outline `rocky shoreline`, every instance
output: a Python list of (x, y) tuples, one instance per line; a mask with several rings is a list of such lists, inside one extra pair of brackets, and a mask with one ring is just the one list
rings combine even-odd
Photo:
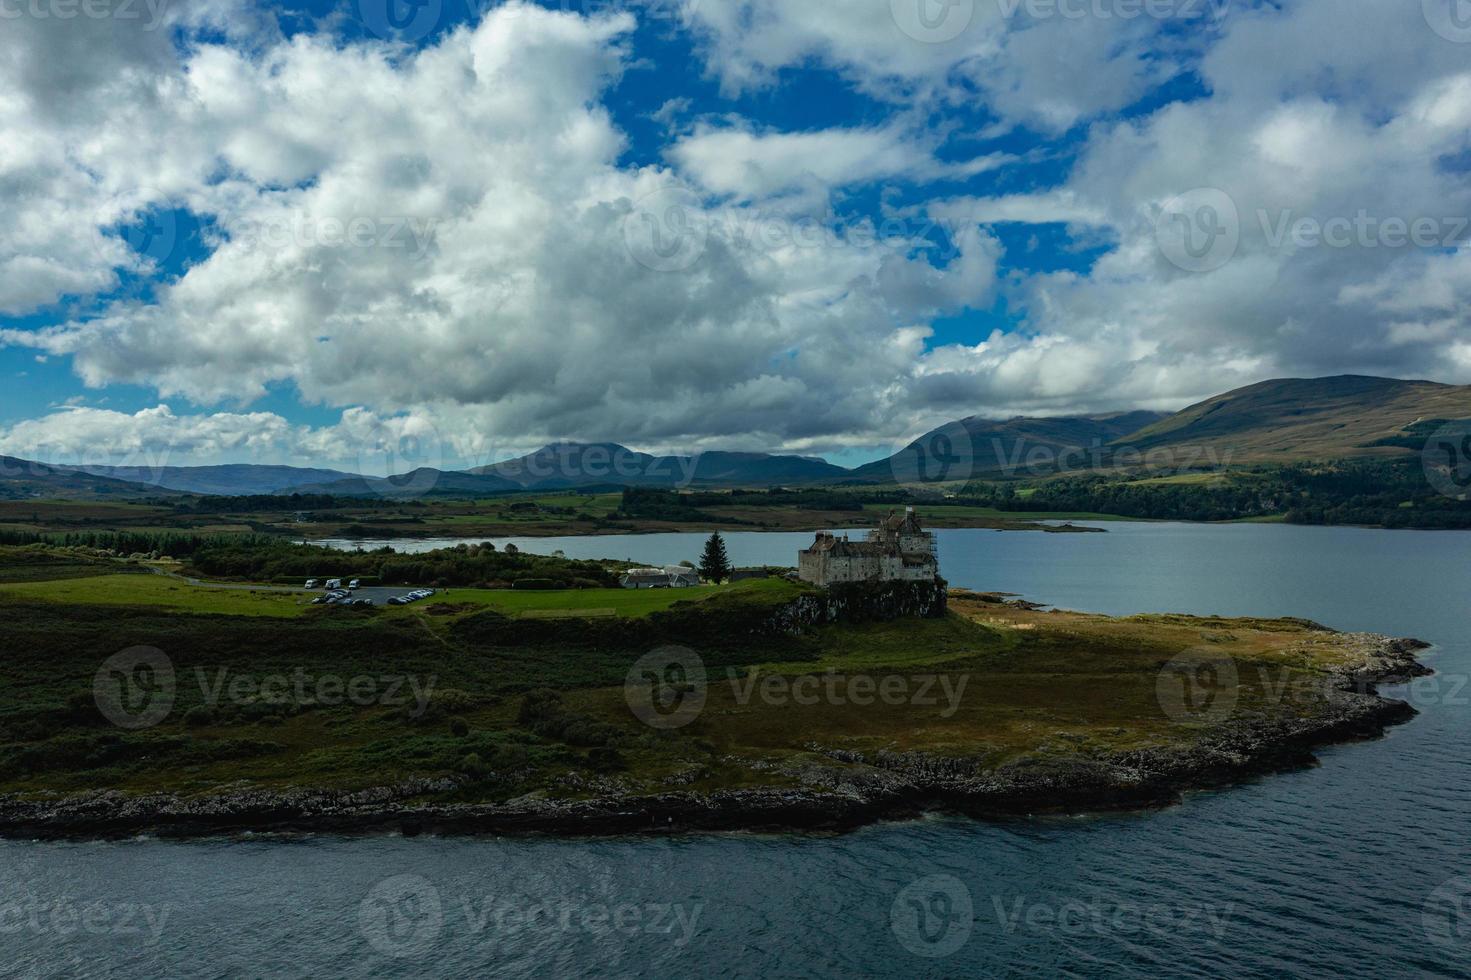
[(705, 794), (685, 792), (571, 801), (528, 799), (501, 804), (428, 804), (416, 801), (458, 788), (452, 779), (428, 780), (353, 792), (302, 789), (280, 792), (253, 790), (190, 799), (165, 794), (136, 796), (106, 791), (43, 799), (0, 796), (0, 837), (30, 839), (98, 839), (146, 836), (192, 838), (255, 833), (303, 834), (528, 835), (596, 836), (731, 831), (846, 831), (877, 822), (947, 814), (986, 818), (1146, 809), (1175, 804), (1189, 791), (1212, 789), (1315, 764), (1314, 749), (1383, 735), (1388, 727), (1411, 721), (1417, 713), (1409, 703), (1380, 697), (1375, 686), (1433, 673), (1414, 657), (1428, 643), (1363, 634), (1343, 634), (1357, 655), (1355, 661), (1331, 676), (1323, 692), (1326, 710), (1319, 716), (1281, 721), (1241, 718), (1185, 749), (1162, 749), (1012, 765), (994, 770), (971, 770), (963, 759), (884, 753), (872, 757), (810, 744), (810, 750), (833, 761), (804, 775), (817, 788), (750, 790)]

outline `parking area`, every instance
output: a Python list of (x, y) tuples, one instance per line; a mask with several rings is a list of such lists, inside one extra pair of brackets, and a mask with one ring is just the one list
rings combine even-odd
[[(371, 586), (358, 588), (352, 592), (352, 598), (357, 599), (369, 599), (377, 606), (387, 606), (391, 598), (406, 595), (419, 587), (405, 586)], [(320, 587), (309, 591), (317, 595), (325, 595), (327, 590)], [(437, 590), (435, 598), (444, 594), (444, 590)]]

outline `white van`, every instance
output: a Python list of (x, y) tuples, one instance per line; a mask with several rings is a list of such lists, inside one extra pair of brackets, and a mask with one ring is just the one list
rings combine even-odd
[(318, 582), (316, 579), (308, 579), (305, 583), (304, 588), (309, 590), (317, 588)]
[(325, 584), (325, 588), (329, 590), (336, 590), (342, 588), (342, 583), (340, 579), (330, 579)]
[(353, 579), (348, 583), (347, 588), (350, 590), (357, 590), (360, 586), (360, 579)]

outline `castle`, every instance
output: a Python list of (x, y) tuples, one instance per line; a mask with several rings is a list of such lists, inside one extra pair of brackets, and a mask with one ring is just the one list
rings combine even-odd
[(891, 512), (875, 529), (868, 531), (866, 541), (856, 542), (821, 531), (812, 546), (798, 553), (798, 575), (801, 580), (824, 587), (835, 583), (889, 581), (933, 581), (939, 577), (934, 534), (923, 530), (911, 506), (903, 516)]

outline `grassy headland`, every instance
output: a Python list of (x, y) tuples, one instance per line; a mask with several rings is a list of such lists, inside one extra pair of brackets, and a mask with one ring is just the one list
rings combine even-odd
[[(1371, 734), (1413, 712), (1374, 696), (1364, 680), (1416, 671), (1409, 644), (1335, 633), (1305, 621), (1149, 616), (1114, 618), (1038, 609), (1000, 597), (956, 593), (943, 617), (772, 629), (794, 602), (821, 598), (803, 585), (773, 579), (686, 592), (456, 590), (411, 608), (364, 611), (307, 606), (300, 595), (207, 589), (82, 553), (27, 549), (34, 557), (0, 556), (0, 566), (27, 571), (0, 577), (0, 625), (10, 642), (0, 673), (0, 831), (15, 833), (203, 832), (247, 828), (615, 831), (645, 827), (834, 826), (935, 808), (979, 813), (1146, 805), (1170, 801), (1182, 790), (1307, 761), (1312, 745)], [(146, 671), (108, 658), (147, 647)], [(652, 651), (667, 659), (630, 679), (630, 668)], [(124, 725), (163, 705), (147, 726)]]

